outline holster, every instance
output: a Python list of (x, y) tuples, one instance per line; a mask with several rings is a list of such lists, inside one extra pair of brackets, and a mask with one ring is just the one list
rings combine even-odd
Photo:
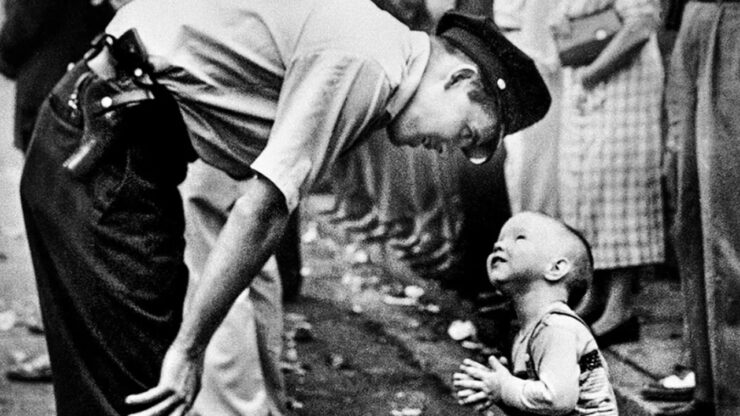
[(91, 71), (85, 72), (76, 83), (74, 93), (69, 97), (68, 105), (82, 115), (83, 133), (77, 148), (65, 161), (63, 167), (75, 177), (85, 176), (92, 171), (125, 134), (121, 133), (126, 121), (126, 116), (134, 108), (148, 101), (155, 99), (154, 89), (155, 85), (144, 49), (133, 28), (116, 40), (109, 35), (102, 35), (95, 39), (92, 49), (82, 58), (87, 61), (98, 54), (103, 48), (107, 48), (115, 62), (116, 77), (106, 80), (101, 78)]

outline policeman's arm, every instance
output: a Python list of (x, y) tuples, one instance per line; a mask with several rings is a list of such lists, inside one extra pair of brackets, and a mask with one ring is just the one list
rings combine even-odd
[(202, 278), (194, 289), (190, 303), (184, 314), (183, 322), (175, 341), (165, 356), (158, 385), (148, 391), (127, 397), (127, 403), (136, 406), (150, 406), (147, 410), (140, 412), (136, 416), (177, 415), (183, 414), (191, 405), (198, 391), (204, 351), (212, 335), (239, 294), (247, 288), (274, 250), (287, 222), (288, 212), (283, 195), (268, 179), (258, 175), (245, 183), (243, 195), (236, 203), (206, 263)]
[(196, 353), (200, 353), (238, 295), (249, 286), (253, 279), (273, 252), (288, 220), (288, 213), (282, 193), (268, 180), (258, 175), (246, 182), (243, 195), (237, 200), (206, 264), (201, 282), (195, 289), (190, 307), (185, 313), (182, 327), (175, 342)]
[(197, 392), (203, 352), (211, 336), (239, 294), (247, 287), (274, 250), (287, 222), (289, 211), (296, 208), (300, 197), (351, 139), (356, 138), (367, 124), (383, 110), (389, 93), (389, 88), (385, 73), (376, 61), (359, 59), (354, 54), (313, 53), (293, 59), (286, 71), (274, 124), (267, 145), (250, 167), (258, 174), (243, 187), (243, 196), (237, 201), (206, 263), (202, 277), (195, 290), (191, 291), (183, 322), (177, 337), (164, 359), (159, 385), (143, 393), (127, 397), (127, 403), (150, 407), (135, 416), (180, 415), (190, 406)]

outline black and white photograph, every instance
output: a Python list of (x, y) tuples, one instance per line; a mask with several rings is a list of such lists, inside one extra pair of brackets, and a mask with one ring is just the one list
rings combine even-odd
[(0, 416), (740, 416), (740, 41), (740, 0), (0, 0)]

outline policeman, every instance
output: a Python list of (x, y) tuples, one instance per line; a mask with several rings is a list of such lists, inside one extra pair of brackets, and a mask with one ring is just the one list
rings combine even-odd
[[(338, 158), (372, 130), (384, 127), (395, 145), (423, 146), (430, 149), (460, 148), (475, 164), (489, 159), (503, 136), (537, 122), (547, 111), (551, 98), (531, 60), (499, 35), (491, 20), (452, 12), (442, 17), (435, 36), (410, 30), (366, 0), (257, 0), (246, 2), (226, 0), (134, 0), (121, 9), (107, 29), (108, 36), (61, 80), (44, 105), (28, 155), (21, 185), (22, 200), (54, 374), (58, 415), (183, 414), (197, 394), (204, 348), (236, 297), (248, 287), (274, 248), (289, 216), (310, 187)], [(183, 213), (177, 186), (194, 156), (246, 183), (213, 249), (181, 319), (188, 272), (183, 262)]]

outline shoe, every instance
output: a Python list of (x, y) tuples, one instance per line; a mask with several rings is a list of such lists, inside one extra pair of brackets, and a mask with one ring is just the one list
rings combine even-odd
[(713, 403), (694, 400), (690, 401), (691, 402), (680, 404), (670, 405), (662, 407), (653, 415), (657, 416), (715, 416), (715, 409)]
[(605, 348), (611, 345), (624, 343), (635, 342), (639, 340), (639, 330), (640, 326), (637, 318), (633, 316), (604, 334), (599, 335), (595, 335), (595, 337), (597, 344), (600, 348)]
[(648, 400), (663, 401), (689, 401), (693, 398), (695, 385), (695, 376), (693, 372), (689, 371), (684, 374), (683, 377), (675, 374), (664, 378), (656, 382), (645, 386), (641, 391), (642, 397)]
[(641, 395), (645, 400), (660, 401), (668, 401), (672, 402), (676, 401), (683, 402), (690, 400), (693, 396), (694, 392), (694, 388), (667, 388), (657, 384), (652, 384), (644, 387), (641, 391)]
[(11, 366), (6, 372), (6, 377), (10, 380), (22, 382), (52, 382), (52, 373), (48, 354), (43, 354), (33, 358), (17, 363)]

